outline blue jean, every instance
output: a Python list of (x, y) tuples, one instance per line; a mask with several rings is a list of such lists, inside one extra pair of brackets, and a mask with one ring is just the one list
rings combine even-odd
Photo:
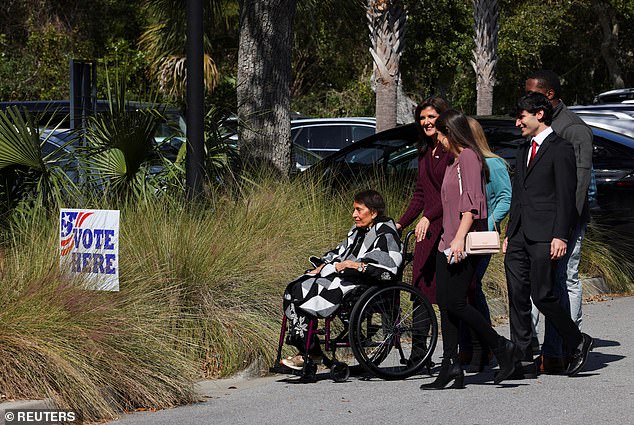
[[(581, 254), (581, 247), (583, 238), (587, 227), (587, 223), (580, 223), (575, 228), (568, 242), (566, 255), (558, 262), (556, 273), (556, 284), (554, 287), (555, 296), (559, 298), (561, 306), (569, 310), (572, 320), (581, 331), (582, 315), (582, 285), (580, 280), (578, 271)], [(542, 347), (542, 354), (547, 357), (564, 357), (564, 352), (562, 338), (556, 331), (550, 322), (547, 319), (545, 323), (544, 340)], [(539, 312), (533, 304), (532, 312), (533, 326), (535, 336), (537, 335), (536, 331), (539, 321)]]

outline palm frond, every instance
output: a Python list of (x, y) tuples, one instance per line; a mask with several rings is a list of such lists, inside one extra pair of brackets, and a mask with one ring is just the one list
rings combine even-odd
[[(4, 111), (0, 111), (0, 170), (6, 170), (5, 177), (1, 183), (12, 186), (0, 188), (4, 198), (3, 203), (4, 214), (12, 209), (18, 208), (21, 203), (49, 206), (60, 205), (69, 199), (79, 197), (79, 189), (74, 179), (77, 175), (77, 170), (72, 169), (77, 163), (72, 157), (69, 149), (65, 149), (66, 145), (58, 147), (46, 155), (43, 155), (43, 147), (48, 141), (54, 131), (40, 132), (33, 120), (27, 113), (23, 113), (16, 108), (10, 108)], [(72, 142), (71, 136), (68, 143)]]
[[(142, 50), (148, 53), (150, 64), (150, 74), (159, 82), (161, 92), (173, 99), (180, 100), (185, 98), (186, 76), (186, 8), (183, 2), (178, 0), (147, 0), (146, 4), (150, 22), (139, 39), (139, 44)], [(209, 37), (206, 33), (203, 40), (205, 53), (204, 64), (204, 71), (205, 89), (210, 92), (216, 87), (219, 77), (219, 73), (211, 54), (211, 42)], [(236, 2), (228, 0), (207, 0), (204, 6), (205, 22), (210, 23), (214, 26), (222, 22), (227, 12), (234, 9), (226, 6)]]
[(44, 172), (44, 165), (40, 153), (40, 146), (39, 133), (31, 118), (27, 114), (23, 115), (16, 107), (11, 107), (4, 111), (0, 111), (0, 169), (13, 165), (24, 166)]

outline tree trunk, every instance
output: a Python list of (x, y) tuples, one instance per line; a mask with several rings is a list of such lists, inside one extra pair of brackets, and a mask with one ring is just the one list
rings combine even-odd
[(403, 89), (402, 80), (399, 79), (399, 83), (397, 87), (397, 97), (398, 101), (397, 108), (397, 124), (401, 125), (410, 123), (414, 122), (414, 113), (417, 103), (407, 95)]
[(603, 37), (600, 49), (602, 57), (608, 69), (609, 76), (614, 88), (616, 89), (625, 87), (622, 71), (615, 56), (614, 52), (618, 52), (619, 25), (611, 5), (607, 2), (597, 0), (593, 0), (592, 5), (598, 19), (602, 31)]
[(476, 75), (477, 107), (476, 113), (479, 115), (491, 115), (493, 110), (493, 88), (496, 82), (495, 75), (495, 67), (498, 61), (497, 52), (499, 25), (499, 6), (497, 0), (473, 0), (474, 10), (474, 27), (475, 31), (474, 40), (475, 46), (473, 50), (473, 55), (474, 59), (471, 63)]
[(400, 73), (399, 64), (405, 36), (405, 26), (407, 15), (401, 0), (368, 0), (367, 9), (367, 15), (372, 45), (370, 51), (374, 61), (374, 73), (373, 77), (376, 89), (376, 128), (377, 132), (395, 127), (397, 123), (397, 109), (398, 101), (397, 97)]
[(376, 86), (376, 131), (379, 132), (396, 126), (397, 122), (397, 82), (392, 79), (381, 79)]
[(242, 125), (239, 126), (239, 151), (244, 167), (252, 169), (268, 169), (273, 170), (283, 176), (288, 176), (291, 171), (290, 104), (292, 29), (296, 6), (296, 0), (240, 0), (240, 26), (238, 60), (237, 89), (238, 116)]

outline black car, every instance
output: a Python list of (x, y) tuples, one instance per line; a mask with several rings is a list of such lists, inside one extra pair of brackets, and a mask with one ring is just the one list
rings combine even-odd
[(597, 200), (599, 208), (598, 213), (606, 215), (613, 221), (625, 221), (634, 217), (634, 138), (618, 133), (592, 127), (594, 136), (593, 166), (595, 171), (597, 186)]
[[(417, 153), (416, 146), (418, 134), (414, 124), (408, 124), (385, 131), (366, 138), (329, 156), (311, 168), (311, 173), (315, 173), (339, 186), (348, 185), (367, 184), (380, 175), (404, 185), (412, 185), (417, 176)], [(597, 206), (595, 213), (615, 219), (626, 219), (634, 216), (634, 138), (619, 133), (596, 127), (591, 125), (594, 137), (593, 158), (597, 187)], [(478, 120), (483, 127), (492, 150), (506, 160), (513, 169), (516, 153), (519, 144), (524, 140), (513, 119), (505, 118), (478, 117)]]

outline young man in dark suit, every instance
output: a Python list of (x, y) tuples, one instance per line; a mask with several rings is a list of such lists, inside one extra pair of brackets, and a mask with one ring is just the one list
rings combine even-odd
[[(529, 75), (525, 83), (526, 92), (537, 92), (545, 95), (553, 107), (553, 117), (551, 126), (555, 132), (573, 145), (576, 159), (576, 207), (578, 215), (568, 242), (566, 255), (558, 262), (554, 293), (559, 296), (561, 305), (570, 311), (571, 317), (581, 331), (582, 327), (582, 285), (579, 275), (579, 266), (581, 255), (581, 246), (590, 217), (589, 208), (588, 191), (592, 175), (593, 135), (590, 127), (565, 105), (561, 98), (561, 87), (558, 75), (549, 70), (538, 70)], [(545, 373), (556, 374), (566, 371), (567, 357), (561, 339), (549, 321), (546, 321), (541, 352), (541, 370)], [(539, 313), (533, 308), (533, 328), (534, 334), (539, 320)]]
[(569, 347), (574, 347), (572, 360), (567, 371), (570, 376), (578, 373), (583, 366), (592, 347), (592, 338), (586, 334), (582, 334), (554, 293), (554, 276), (558, 260), (566, 254), (567, 244), (575, 219), (576, 164), (573, 146), (554, 132), (550, 126), (553, 113), (552, 105), (542, 93), (530, 93), (520, 99), (517, 104), (516, 125), (529, 142), (522, 145), (518, 151), (513, 186), (510, 217), (504, 242), (505, 262), (510, 308), (511, 340), (519, 347), (518, 359), (533, 359), (530, 344), (532, 335), (531, 316), (531, 298), (539, 310), (550, 321)]

